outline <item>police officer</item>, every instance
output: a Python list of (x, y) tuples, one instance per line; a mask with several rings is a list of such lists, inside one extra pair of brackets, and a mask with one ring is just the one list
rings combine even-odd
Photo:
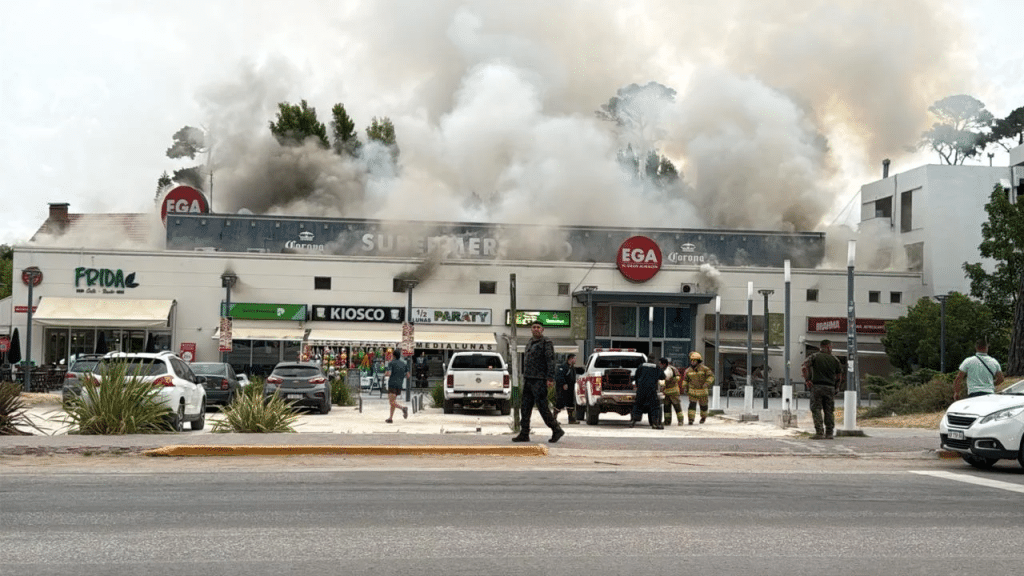
[(689, 354), (690, 363), (683, 375), (683, 382), (684, 390), (688, 397), (689, 401), (687, 414), (689, 419), (688, 424), (693, 426), (696, 416), (696, 406), (700, 404), (701, 416), (700, 423), (705, 423), (708, 412), (708, 391), (715, 379), (712, 370), (703, 364), (701, 354), (694, 351)]
[(553, 342), (543, 335), (544, 327), (538, 320), (531, 324), (532, 339), (527, 343), (524, 358), (524, 368), (523, 372), (524, 382), (521, 409), (521, 429), (519, 434), (512, 439), (513, 442), (529, 442), (530, 420), (535, 404), (545, 424), (552, 430), (551, 443), (557, 442), (565, 433), (551, 413), (547, 398), (547, 389), (554, 385), (555, 365), (555, 358)]
[(571, 353), (566, 356), (566, 361), (558, 366), (555, 378), (555, 408), (552, 415), (556, 420), (560, 411), (563, 409), (567, 410), (569, 424), (578, 424), (575, 414), (575, 396), (576, 374), (574, 366), (576, 362), (576, 354)]
[(655, 429), (663, 429), (661, 413), (661, 406), (658, 396), (658, 383), (662, 378), (663, 372), (653, 362), (646, 362), (636, 369), (635, 375), (636, 391), (631, 415), (630, 428), (642, 419), (642, 413), (647, 411), (649, 424)]

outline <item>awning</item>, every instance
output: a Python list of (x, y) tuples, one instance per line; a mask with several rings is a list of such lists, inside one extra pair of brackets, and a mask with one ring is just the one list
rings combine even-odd
[(176, 301), (167, 300), (112, 299), (95, 298), (43, 297), (40, 302), (33, 316), (33, 321), (40, 324), (54, 326), (145, 328), (170, 327), (170, 314)]
[[(720, 340), (719, 352), (723, 354), (746, 354), (748, 349), (746, 341), (728, 340)], [(764, 356), (764, 348), (763, 341), (753, 341), (751, 345), (752, 356)], [(768, 356), (780, 356), (784, 355), (784, 350), (782, 346), (768, 345)], [(715, 345), (715, 339), (705, 339), (705, 344), (713, 348)]]
[[(555, 351), (558, 354), (579, 353), (580, 349), (575, 339), (551, 338), (553, 342)], [(517, 344), (517, 351), (521, 353), (525, 352), (525, 347), (530, 338), (519, 338)]]
[(310, 330), (307, 340), (308, 344), (316, 346), (378, 347), (395, 347), (401, 340), (401, 330), (388, 331), (376, 330), (342, 330), (314, 328)]
[(493, 351), (497, 350), (497, 346), (494, 333), (490, 332), (477, 333), (473, 332), (436, 332), (416, 329), (414, 333), (415, 347), (431, 350), (451, 350), (455, 351), (472, 350), (480, 350)]
[[(292, 341), (304, 341), (305, 329), (292, 327), (258, 326), (232, 326), (231, 335), (233, 341), (238, 340)], [(214, 332), (213, 339), (219, 339), (219, 327)]]

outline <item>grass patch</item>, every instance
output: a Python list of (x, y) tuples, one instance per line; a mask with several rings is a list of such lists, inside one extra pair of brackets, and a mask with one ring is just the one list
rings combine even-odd
[(276, 394), (264, 399), (263, 391), (264, 387), (262, 379), (256, 379), (243, 389), (242, 393), (235, 396), (232, 402), (221, 410), (224, 419), (213, 423), (212, 432), (261, 433), (291, 433), (296, 432), (292, 426), (299, 416), (292, 405)]
[(6, 382), (0, 385), (0, 435), (32, 435), (31, 433), (20, 429), (25, 427), (40, 430), (27, 416), (27, 404), (22, 393), (22, 384), (14, 382)]
[(870, 389), (878, 390), (881, 395), (879, 404), (866, 410), (863, 416), (868, 419), (915, 414), (942, 412), (953, 402), (953, 374), (944, 374), (929, 370), (922, 370), (906, 376), (898, 376), (890, 380), (880, 379), (872, 377)]
[(444, 397), (443, 380), (433, 385), (430, 390), (431, 403), (431, 407), (436, 408), (443, 408), (444, 402)]
[(331, 394), (332, 398), (332, 404), (340, 406), (349, 406), (356, 405), (351, 388), (347, 384), (347, 371), (342, 371), (337, 379), (332, 382)]

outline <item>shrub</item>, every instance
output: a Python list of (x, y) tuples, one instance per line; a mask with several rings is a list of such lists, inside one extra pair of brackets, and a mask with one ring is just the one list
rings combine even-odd
[(953, 373), (943, 374), (932, 370), (924, 369), (909, 375), (896, 377), (893, 381), (887, 383), (887, 390), (882, 392), (879, 405), (868, 409), (863, 415), (867, 418), (885, 417), (894, 414), (901, 415), (919, 413), (931, 413), (945, 410), (953, 401)]
[(221, 410), (224, 419), (213, 423), (212, 432), (264, 433), (283, 432), (296, 432), (292, 426), (299, 416), (292, 405), (276, 394), (264, 399), (264, 387), (262, 379), (255, 379), (252, 383), (244, 388), (242, 393), (235, 396), (232, 402)]
[(31, 435), (31, 433), (20, 429), (26, 427), (40, 430), (27, 416), (27, 406), (21, 393), (22, 387), (20, 383), (10, 382), (0, 383), (0, 435)]
[(340, 406), (350, 406), (355, 404), (351, 388), (347, 384), (346, 374), (342, 372), (337, 379), (332, 382), (331, 394), (332, 396), (332, 404)]
[(431, 407), (436, 408), (442, 408), (444, 404), (444, 397), (443, 380), (433, 385), (430, 390), (431, 400)]
[(131, 374), (127, 363), (120, 362), (110, 364), (103, 376), (102, 385), (92, 375), (85, 377), (80, 396), (71, 399), (64, 405), (70, 425), (69, 434), (102, 435), (142, 434), (172, 432), (170, 409), (162, 404), (159, 398), (159, 389), (136, 374)]

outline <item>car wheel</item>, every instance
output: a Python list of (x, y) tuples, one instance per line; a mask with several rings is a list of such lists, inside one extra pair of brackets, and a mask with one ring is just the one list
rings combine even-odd
[(511, 400), (506, 400), (501, 403), (500, 408), (500, 413), (505, 416), (510, 415), (512, 410), (512, 404)]
[(325, 399), (321, 405), (319, 406), (319, 410), (320, 414), (325, 414), (329, 413), (331, 409), (331, 405), (330, 401)]
[(205, 410), (206, 406), (205, 401), (200, 404), (200, 412), (198, 417), (190, 422), (191, 430), (196, 431), (204, 430), (203, 429), (205, 425)]
[(574, 418), (577, 420), (585, 420), (586, 414), (585, 407), (581, 406), (574, 407)]
[(962, 458), (965, 462), (974, 467), (980, 469), (990, 469), (997, 461), (997, 459), (993, 459), (981, 457), (970, 454), (962, 454)]
[(179, 403), (177, 411), (171, 415), (169, 420), (171, 429), (174, 432), (183, 432), (184, 414), (184, 403)]
[(586, 408), (586, 423), (589, 425), (597, 425), (599, 421), (599, 417), (600, 411), (598, 407), (588, 405)]
[(1021, 446), (1018, 452), (1018, 455), (1017, 460), (1021, 467), (1024, 467), (1024, 438), (1022, 438), (1022, 441)]
[(445, 400), (443, 404), (443, 414), (454, 414), (454, 401), (450, 400)]

